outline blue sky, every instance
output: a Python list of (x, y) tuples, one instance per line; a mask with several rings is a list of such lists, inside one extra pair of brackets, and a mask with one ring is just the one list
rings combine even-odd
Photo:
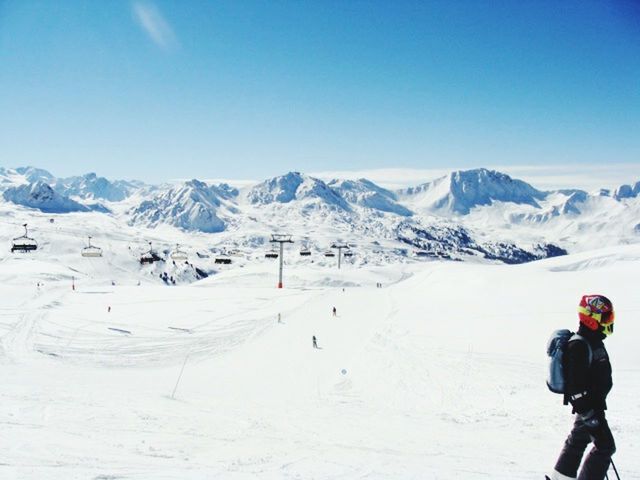
[(178, 177), (264, 178), (291, 170), (312, 171), (360, 170), (388, 168), (439, 169), (502, 165), (514, 166), (640, 164), (640, 4), (634, 0), (518, 1), (509, 0), (385, 1), (111, 1), (107, 2), (0, 0), (0, 166), (33, 164), (63, 176), (94, 171), (109, 177), (160, 181)]

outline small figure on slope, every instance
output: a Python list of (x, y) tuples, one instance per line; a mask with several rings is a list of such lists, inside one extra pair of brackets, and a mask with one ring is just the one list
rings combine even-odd
[[(557, 460), (554, 471), (551, 476), (551, 480), (603, 480), (616, 450), (614, 439), (605, 417), (606, 398), (612, 387), (612, 369), (603, 340), (613, 333), (614, 313), (612, 302), (602, 295), (584, 295), (581, 300), (578, 309), (578, 313), (580, 325), (576, 335), (572, 336), (567, 344), (562, 361), (564, 372), (565, 387), (564, 392), (565, 404), (570, 403), (576, 415), (574, 425)], [(587, 456), (578, 475), (578, 469), (587, 446), (593, 442), (594, 446)]]
[(337, 316), (337, 310), (335, 306), (334, 306), (332, 310), (332, 313), (334, 317)]
[(316, 335), (312, 336), (312, 344), (313, 348), (317, 349), (318, 348), (316, 336), (314, 336)]

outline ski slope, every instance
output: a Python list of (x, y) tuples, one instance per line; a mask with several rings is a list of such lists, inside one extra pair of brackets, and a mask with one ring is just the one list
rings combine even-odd
[[(71, 260), (71, 255), (4, 256), (0, 261), (0, 367), (2, 383), (0, 390), (0, 478), (17, 479), (355, 479), (536, 479), (551, 469), (571, 423), (570, 411), (544, 386), (546, 340), (552, 329), (577, 326), (576, 304), (583, 293), (595, 292), (609, 295), (617, 309), (615, 334), (606, 341), (614, 368), (614, 388), (610, 396), (608, 417), (617, 441), (616, 463), (623, 478), (640, 478), (640, 413), (637, 394), (640, 390), (640, 351), (637, 347), (639, 302), (634, 281), (640, 266), (640, 246), (622, 246), (516, 266), (437, 262), (382, 267), (346, 265), (341, 271), (316, 264), (287, 265), (284, 290), (276, 290), (277, 263), (249, 263), (187, 286), (169, 287), (147, 279), (145, 270), (117, 258)], [(311, 336), (316, 335), (320, 349), (312, 349)], [(182, 365), (185, 371), (172, 399)], [(76, 276), (76, 290), (71, 289), (70, 276)]]

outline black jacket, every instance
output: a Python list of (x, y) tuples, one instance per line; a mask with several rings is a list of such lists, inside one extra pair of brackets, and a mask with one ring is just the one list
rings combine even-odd
[(592, 357), (591, 364), (589, 364), (589, 356), (587, 344), (579, 340), (569, 342), (564, 359), (565, 376), (567, 384), (567, 389), (566, 399), (572, 404), (574, 413), (584, 413), (592, 409), (596, 411), (606, 411), (606, 398), (612, 387), (612, 368), (603, 341), (604, 335), (599, 332), (595, 332), (581, 325), (578, 332), (591, 345)]

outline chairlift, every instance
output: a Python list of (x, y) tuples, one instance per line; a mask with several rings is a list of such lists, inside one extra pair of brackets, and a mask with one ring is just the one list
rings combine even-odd
[(302, 256), (309, 256), (311, 255), (311, 251), (307, 248), (305, 247), (301, 249), (299, 253), (301, 257)]
[(347, 249), (344, 253), (343, 255), (346, 257), (352, 257), (354, 255), (353, 251), (352, 251), (349, 249)]
[(279, 256), (279, 255), (278, 251), (274, 248), (273, 248), (265, 253), (265, 258), (273, 259), (277, 259)]
[(325, 250), (324, 256), (327, 257), (335, 257), (335, 253), (333, 251), (329, 250), (327, 250), (326, 252)]
[(226, 256), (222, 256), (220, 257), (216, 257), (214, 261), (215, 264), (230, 264), (232, 263), (232, 259)]
[(187, 253), (179, 249), (179, 244), (176, 244), (176, 248), (170, 255), (172, 260), (177, 261), (186, 261), (188, 258)]
[(152, 264), (158, 261), (161, 261), (162, 259), (152, 248), (152, 242), (148, 242), (149, 244), (149, 251), (146, 252), (141, 255), (140, 259), (140, 263), (144, 265), (145, 264)]
[(36, 240), (28, 236), (27, 223), (23, 224), (26, 233), (22, 236), (14, 238), (12, 242), (11, 252), (26, 253), (37, 250), (38, 244)]
[(88, 236), (88, 245), (81, 250), (81, 255), (84, 257), (102, 257), (102, 249), (98, 247), (91, 245), (91, 236)]

